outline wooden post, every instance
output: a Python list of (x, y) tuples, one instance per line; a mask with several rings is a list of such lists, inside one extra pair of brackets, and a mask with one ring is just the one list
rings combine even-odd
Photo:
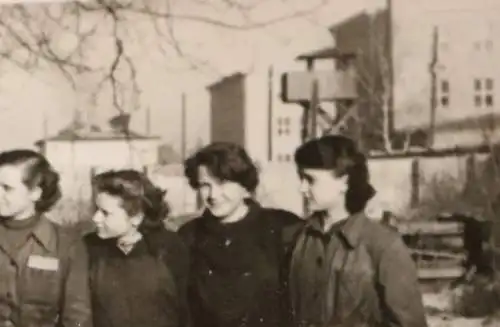
[(268, 160), (271, 161), (273, 160), (273, 127), (274, 123), (273, 110), (273, 99), (274, 95), (273, 88), (273, 78), (274, 80), (273, 68), (274, 67), (270, 66), (268, 72)]
[(435, 134), (436, 117), (436, 113), (438, 105), (437, 76), (436, 72), (438, 61), (438, 49), (439, 41), (438, 28), (435, 26), (433, 30), (433, 36), (431, 52), (431, 62), (429, 67), (431, 80), (430, 109), (430, 122), (429, 126), (427, 147), (432, 148), (434, 144)]
[(181, 99), (181, 156), (182, 160), (186, 160), (186, 145), (187, 139), (186, 135), (187, 133), (186, 129), (187, 125), (186, 112), (186, 95), (183, 91)]
[(419, 201), (420, 195), (420, 170), (419, 159), (416, 158), (412, 160), (411, 173), (411, 193), (410, 206), (413, 207), (417, 206)]
[(97, 174), (96, 175), (96, 171), (95, 167), (92, 167), (90, 170), (90, 178), (91, 196), (91, 204), (93, 211), (97, 208), (95, 206), (96, 196), (96, 191), (94, 185), (94, 179)]

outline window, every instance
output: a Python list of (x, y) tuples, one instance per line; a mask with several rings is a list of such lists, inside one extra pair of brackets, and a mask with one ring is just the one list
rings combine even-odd
[(446, 96), (442, 96), (441, 99), (441, 106), (444, 107), (448, 107), (449, 103), (449, 98)]
[(493, 89), (493, 79), (489, 78), (488, 77), (485, 81), (485, 87), (487, 91), (492, 91)]
[(485, 96), (485, 102), (486, 106), (491, 107), (493, 106), (493, 95), (489, 94)]
[(481, 107), (482, 105), (482, 97), (480, 95), (476, 95), (474, 98), (474, 102), (476, 107)]
[(277, 133), (279, 136), (284, 135), (289, 135), (290, 133), (290, 118), (288, 117), (281, 117), (277, 119), (277, 124), (278, 126)]
[(482, 84), (480, 79), (475, 79), (474, 84), (474, 88), (476, 91), (480, 91), (482, 88)]
[(446, 80), (442, 80), (441, 83), (441, 91), (444, 92), (449, 92), (449, 82)]
[(439, 90), (439, 101), (441, 106), (444, 107), (448, 107), (449, 105), (450, 99), (449, 101), (450, 93), (450, 85), (448, 80), (444, 79), (442, 81), (441, 79)]
[(482, 79), (474, 79), (474, 105), (477, 107), (483, 107), (481, 106), (492, 107), (494, 104), (494, 94), (493, 96), (494, 88), (494, 80), (491, 78), (486, 78)]

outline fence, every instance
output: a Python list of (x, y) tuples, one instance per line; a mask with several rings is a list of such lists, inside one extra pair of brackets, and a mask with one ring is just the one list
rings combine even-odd
[[(377, 191), (375, 198), (370, 202), (367, 210), (372, 217), (380, 218), (385, 210), (403, 218), (414, 219), (431, 217), (448, 212), (462, 213), (491, 218), (496, 218), (497, 195), (500, 187), (498, 165), (491, 155), (483, 153), (464, 153), (460, 154), (427, 156), (419, 155), (400, 157), (386, 157), (370, 158), (369, 163), (372, 183)], [(258, 200), (265, 206), (284, 208), (298, 214), (303, 214), (302, 200), (299, 190), (299, 182), (294, 164), (270, 162), (260, 166), (260, 185), (256, 194)], [(166, 201), (170, 204), (172, 215), (183, 215), (197, 212), (197, 194), (187, 185), (181, 165), (144, 167), (148, 174), (155, 184), (166, 190)], [(90, 178), (93, 170), (87, 168), (59, 169), (63, 188), (64, 198), (56, 209), (70, 214), (62, 215), (68, 220), (78, 220), (89, 214), (86, 204), (91, 198)], [(105, 167), (96, 167), (94, 171), (105, 170)]]

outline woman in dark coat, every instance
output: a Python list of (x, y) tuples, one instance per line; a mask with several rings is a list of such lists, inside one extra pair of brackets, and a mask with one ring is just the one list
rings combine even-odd
[(330, 135), (304, 143), (294, 154), (301, 181), (301, 190), (307, 200), (312, 213), (298, 238), (293, 252), (290, 276), (290, 292), (294, 318), (294, 326), (305, 327), (370, 327), (374, 326), (401, 327), (423, 327), (427, 325), (417, 279), (417, 271), (408, 249), (396, 232), (368, 218), (364, 212), (365, 206), (375, 193), (369, 182), (369, 174), (365, 157), (357, 149), (353, 141), (343, 136)]
[(59, 176), (41, 154), (30, 150), (13, 150), (0, 153), (0, 326), (75, 327), (91, 327), (92, 323), (88, 279), (88, 258), (86, 249), (79, 233), (72, 229), (59, 226), (47, 218), (45, 214), (60, 198)]
[(300, 226), (302, 220), (287, 211), (263, 208), (251, 198), (258, 184), (258, 171), (245, 151), (238, 146), (230, 143), (213, 143), (197, 152), (185, 162), (185, 173), (191, 186), (199, 191), (206, 209), (202, 216), (181, 227), (180, 231), (190, 248), (192, 262), (189, 283), (189, 299), (194, 327), (271, 327), (288, 326), (288, 313), (286, 289), (287, 244), (296, 229)]
[(163, 199), (164, 192), (158, 189), (142, 174), (133, 170), (123, 170), (106, 172), (96, 176), (94, 181), (96, 212), (93, 219), (98, 231), (86, 237), (90, 258), (90, 274), (94, 327), (183, 327), (188, 325), (188, 313), (186, 301), (186, 280), (188, 265), (188, 252), (181, 239), (173, 232), (167, 230), (164, 226), (163, 219), (167, 213), (167, 206)]

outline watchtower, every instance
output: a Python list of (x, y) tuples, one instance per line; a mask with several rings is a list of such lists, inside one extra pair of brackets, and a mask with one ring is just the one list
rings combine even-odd
[[(299, 103), (303, 108), (302, 133), (301, 137), (303, 142), (321, 135), (342, 133), (348, 134), (356, 139), (356, 135), (351, 134), (357, 129), (354, 123), (358, 114), (356, 100), (358, 98), (354, 60), (357, 56), (353, 52), (342, 52), (335, 48), (326, 48), (300, 55), (295, 59), (306, 63), (306, 71), (285, 72), (282, 76), (282, 100), (286, 103)], [(316, 60), (329, 60), (333, 60), (335, 64), (333, 70), (315, 70), (315, 64)], [(320, 105), (321, 102), (333, 102), (337, 108), (334, 115), (325, 111)], [(320, 128), (318, 119), (322, 119), (325, 127)]]

